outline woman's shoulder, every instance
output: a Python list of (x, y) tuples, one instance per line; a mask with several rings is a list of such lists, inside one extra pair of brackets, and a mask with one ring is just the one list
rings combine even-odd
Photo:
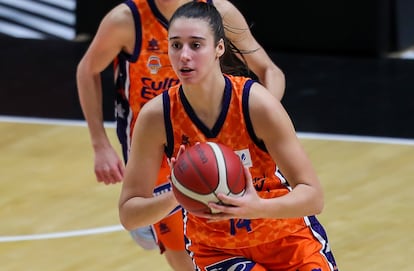
[(145, 114), (146, 115), (151, 117), (155, 117), (157, 115), (163, 115), (163, 99), (162, 94), (159, 94), (159, 95), (153, 98), (144, 104), (141, 109), (139, 115)]
[(249, 98), (249, 105), (259, 105), (259, 107), (265, 108), (270, 107), (268, 108), (273, 108), (275, 104), (280, 104), (280, 101), (272, 95), (268, 89), (263, 85), (260, 82), (253, 80), (250, 85)]

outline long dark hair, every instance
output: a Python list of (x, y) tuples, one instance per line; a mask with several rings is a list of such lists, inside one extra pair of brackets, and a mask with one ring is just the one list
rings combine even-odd
[[(214, 40), (216, 44), (222, 39), (223, 39), (225, 46), (225, 53), (221, 56), (220, 61), (221, 68), (223, 73), (235, 75), (242, 75), (252, 77), (256, 77), (253, 72), (251, 72), (244, 58), (244, 54), (255, 51), (240, 51), (225, 35), (225, 27), (221, 15), (214, 5), (203, 2), (191, 1), (181, 6), (175, 11), (170, 20), (170, 25), (175, 19), (184, 17), (185, 18), (196, 18), (205, 20), (209, 25), (214, 35)], [(228, 32), (232, 29), (226, 28)]]

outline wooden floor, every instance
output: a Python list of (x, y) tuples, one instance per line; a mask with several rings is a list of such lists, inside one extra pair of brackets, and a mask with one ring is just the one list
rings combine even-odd
[[(162, 256), (156, 251), (145, 251), (137, 246), (119, 224), (117, 204), (120, 185), (107, 186), (96, 183), (93, 171), (93, 158), (87, 130), (84, 124), (28, 123), (0, 120), (0, 271), (55, 271), (108, 270), (115, 271), (146, 270), (165, 271), (170, 270)], [(376, 142), (364, 138), (346, 137), (321, 137), (311, 134), (300, 134), (303, 143), (315, 165), (325, 189), (326, 207), (320, 219), (327, 229), (333, 251), (341, 271), (412, 271), (411, 259), (414, 254), (414, 180), (414, 141)], [(111, 138), (116, 145), (115, 131), (110, 127)]]

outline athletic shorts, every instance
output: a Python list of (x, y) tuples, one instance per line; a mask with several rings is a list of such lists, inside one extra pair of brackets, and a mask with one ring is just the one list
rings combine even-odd
[(333, 255), (327, 243), (321, 242), (310, 235), (308, 227), (286, 238), (282, 238), (270, 243), (263, 244), (258, 246), (238, 249), (217, 249), (205, 247), (201, 244), (193, 242), (189, 248), (190, 254), (193, 258), (199, 270), (213, 271), (214, 270), (233, 270), (256, 271), (338, 271)]
[(157, 242), (160, 248), (160, 252), (163, 253), (166, 249), (179, 251), (177, 250), (185, 250), (184, 238), (183, 227), (183, 217), (182, 210), (183, 209), (179, 208), (170, 215), (164, 218), (157, 223), (153, 225), (153, 229), (155, 232)]
[[(166, 249), (178, 251), (181, 250), (185, 250), (184, 237), (183, 214), (183, 209), (179, 206), (172, 210), (169, 215), (161, 220), (157, 223), (152, 225), (152, 228), (154, 232), (156, 241), (160, 248), (160, 252), (163, 253)], [(159, 173), (156, 185), (154, 189), (154, 195), (156, 196), (166, 192), (168, 192), (172, 190), (171, 184), (168, 180), (167, 176), (170, 174), (170, 168), (167, 161), (166, 157), (164, 156), (163, 162)]]

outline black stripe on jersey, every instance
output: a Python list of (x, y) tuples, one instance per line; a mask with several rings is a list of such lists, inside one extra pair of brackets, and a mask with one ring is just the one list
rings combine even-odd
[(218, 134), (223, 126), (230, 106), (231, 97), (232, 93), (232, 85), (229, 78), (224, 76), (225, 81), (225, 85), (222, 104), (222, 108), (219, 116), (211, 130), (201, 121), (194, 111), (192, 107), (185, 96), (181, 86), (180, 85), (179, 93), (180, 99), (187, 114), (191, 120), (204, 135), (208, 138), (215, 138)]
[(166, 145), (164, 149), (164, 151), (167, 157), (170, 158), (172, 157), (174, 148), (174, 138), (171, 119), (170, 116), (170, 110), (171, 112), (170, 103), (170, 98), (168, 94), (168, 91), (164, 91), (162, 94), (163, 102), (164, 117), (164, 121), (166, 133)]
[(135, 46), (132, 55), (130, 55), (124, 52), (121, 53), (124, 54), (128, 60), (128, 61), (133, 63), (137, 61), (138, 58), (141, 51), (142, 45), (142, 29), (141, 18), (136, 5), (135, 4), (132, 0), (129, 0), (124, 3), (131, 9), (131, 11), (133, 16), (135, 27)]
[(267, 152), (266, 146), (265, 146), (264, 142), (257, 137), (254, 131), (249, 112), (249, 97), (252, 84), (256, 82), (257, 81), (251, 80), (247, 80), (243, 88), (242, 103), (242, 105), (243, 113), (246, 125), (246, 128), (253, 142), (261, 149), (266, 152)]
[(169, 22), (162, 14), (157, 7), (154, 0), (148, 0), (148, 3), (153, 13), (157, 19), (165, 29), (168, 29)]

